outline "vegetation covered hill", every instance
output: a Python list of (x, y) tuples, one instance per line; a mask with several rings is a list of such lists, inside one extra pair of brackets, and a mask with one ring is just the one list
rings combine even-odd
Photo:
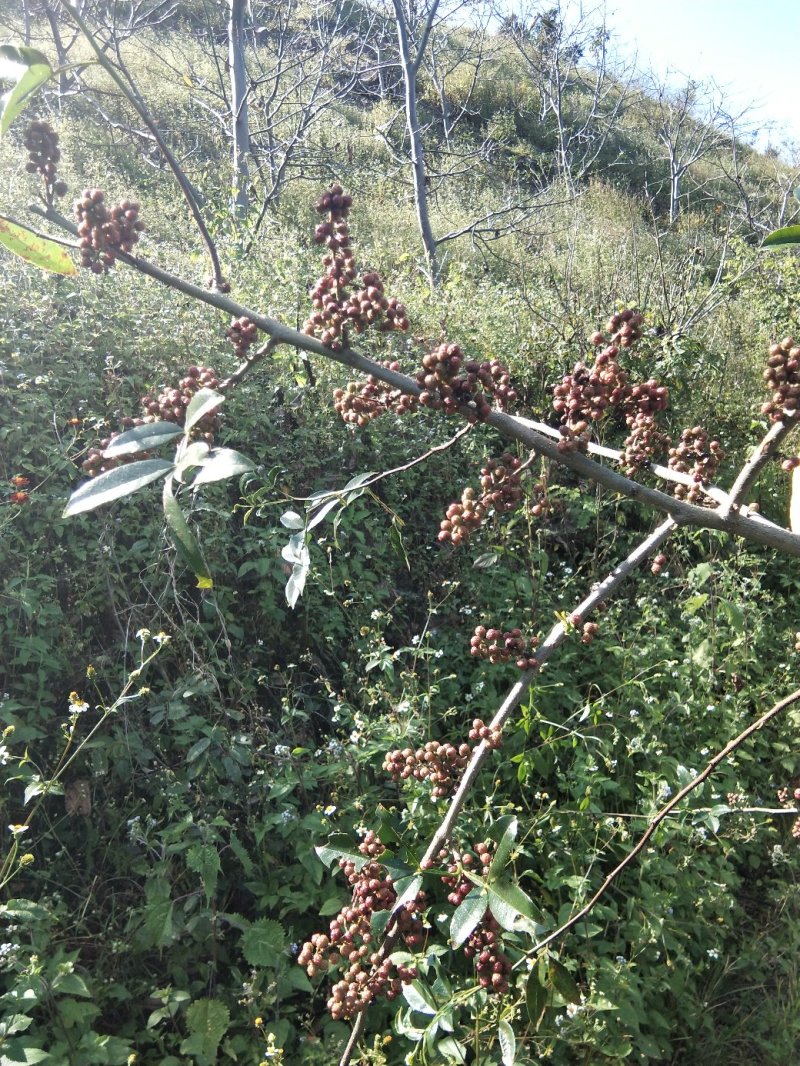
[[(663, 807), (729, 742), (797, 684), (797, 561), (767, 546), (694, 525), (680, 527), (589, 623), (570, 619), (579, 602), (659, 526), (642, 502), (544, 457), (499, 430), (421, 410), (344, 422), (333, 401), (355, 372), (296, 343), (267, 350), (227, 388), (213, 444), (245, 453), (254, 468), (227, 480), (174, 488), (189, 523), (181, 554), (153, 487), (76, 517), (62, 517), (69, 494), (103, 463), (98, 447), (179, 384), (210, 368), (218, 385), (236, 375), (243, 351), (207, 250), (213, 245), (235, 302), (301, 331), (313, 311), (308, 293), (323, 270), (314, 202), (336, 182), (353, 198), (347, 223), (357, 264), (403, 304), (411, 328), (351, 337), (357, 350), (415, 376), (424, 353), (444, 343), (509, 368), (515, 415), (559, 427), (553, 389), (582, 361), (591, 366), (629, 307), (639, 336), (619, 357), (627, 380), (669, 387), (661, 432), (701, 427), (725, 449), (711, 482), (728, 486), (770, 424), (763, 374), (768, 345), (799, 332), (795, 254), (759, 249), (763, 234), (794, 219), (792, 167), (754, 152), (712, 86), (673, 91), (618, 65), (603, 26), (544, 9), (507, 21), (435, 5), (84, 3), (87, 39), (66, 4), (0, 3), (7, 40), (37, 49), (61, 72), (44, 84), (0, 142), (4, 214), (55, 236), (84, 188), (137, 203), (144, 226), (135, 253), (221, 299), (212, 307), (125, 264), (60, 277), (6, 254), (0, 341), (0, 605), (3, 827), (0, 1061), (84, 1064), (339, 1063), (352, 1028), (319, 941), (359, 887), (392, 900), (410, 878), (413, 926), (390, 979), (417, 976), (369, 1003), (358, 1053), (363, 1064), (540, 1062), (789, 1063), (798, 1049), (797, 716), (790, 708), (748, 739), (671, 813), (584, 920), (543, 948), (540, 943), (585, 905)], [(516, 639), (543, 638), (559, 619), (568, 638), (539, 673), (526, 673), (523, 693), (431, 872), (420, 861), (450, 802), (466, 754), (518, 678)], [(792, 441), (782, 443), (748, 497), (771, 522), (786, 524)], [(57, 131), (66, 200), (37, 172), (24, 143), (35, 115)], [(502, 487), (462, 545), (440, 537), (449, 507)], [(593, 443), (620, 449), (631, 426), (615, 406), (593, 425)], [(485, 660), (480, 625), (512, 641)], [(672, 490), (646, 463), (633, 464), (640, 483)], [(388, 913), (371, 900), (372, 936), (379, 942)], [(324, 492), (332, 509), (316, 524), (313, 494)], [(194, 538), (214, 584), (196, 579)], [(306, 584), (293, 606), (286, 599), (292, 573)], [(528, 464), (526, 478), (502, 480), (516, 462)]]

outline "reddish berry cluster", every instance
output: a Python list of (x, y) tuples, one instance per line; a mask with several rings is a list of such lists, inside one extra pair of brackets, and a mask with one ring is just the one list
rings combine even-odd
[[(472, 850), (454, 851), (448, 864), (448, 874), (442, 877), (443, 884), (450, 889), (447, 899), (454, 907), (458, 907), (474, 887), (473, 882), (462, 871), (474, 868), (474, 872), (479, 874), (487, 871), (491, 864), (496, 846), (494, 842), (487, 840), (473, 845)], [(448, 858), (445, 852), (440, 858)]]
[(362, 287), (353, 293), (349, 291), (357, 275), (347, 219), (353, 199), (338, 185), (334, 185), (315, 203), (315, 210), (328, 218), (316, 227), (314, 238), (316, 243), (325, 244), (329, 251), (322, 261), (326, 271), (309, 292), (314, 310), (303, 327), (306, 335), (318, 337), (324, 345), (339, 352), (347, 345), (350, 331), (360, 334), (373, 324), (383, 331), (407, 330), (409, 325), (405, 309), (395, 298), (387, 299), (382, 281), (376, 272), (366, 272), (362, 278)]
[(641, 336), (641, 330), (644, 320), (640, 313), (631, 309), (626, 309), (622, 311), (611, 315), (607, 323), (606, 328), (612, 343), (624, 348), (632, 347)]
[[(800, 801), (800, 787), (791, 788), (785, 787), (777, 790), (777, 797), (779, 802), (784, 808), (791, 809), (796, 809)], [(792, 837), (796, 840), (800, 840), (800, 816), (794, 820), (791, 831)]]
[(667, 452), (671, 443), (670, 436), (660, 429), (653, 414), (638, 412), (627, 421), (630, 431), (623, 445), (623, 470), (630, 476), (634, 475), (645, 465)]
[[(161, 420), (170, 421), (182, 426), (185, 422), (186, 410), (194, 395), (203, 388), (214, 389), (221, 383), (213, 368), (190, 366), (176, 388), (166, 388), (156, 397), (149, 395), (143, 397), (142, 404), (147, 416), (151, 416), (153, 421)], [(213, 434), (221, 425), (221, 416), (215, 411), (202, 419), (196, 426), (198, 433), (211, 444)]]
[(493, 750), (499, 748), (502, 742), (502, 735), (500, 727), (487, 726), (482, 719), (474, 719), (470, 730), (468, 734), (468, 739), (476, 743), (486, 742), (487, 746)]
[(669, 397), (668, 390), (654, 379), (631, 385), (626, 372), (620, 366), (618, 360), (620, 348), (630, 348), (640, 337), (643, 318), (638, 312), (627, 309), (611, 316), (607, 324), (607, 334), (597, 330), (589, 339), (594, 347), (606, 346), (595, 357), (591, 367), (582, 361), (554, 387), (553, 408), (561, 417), (559, 449), (563, 452), (585, 450), (590, 436), (590, 423), (600, 421), (610, 408), (618, 408), (623, 414), (631, 433), (625, 443), (625, 466), (630, 474), (668, 447), (668, 438), (658, 430), (654, 417), (666, 408)]
[[(481, 470), (480, 482), (483, 493), (479, 497), (473, 488), (466, 488), (462, 493), (461, 501), (452, 503), (448, 506), (445, 519), (440, 523), (439, 541), (452, 543), (455, 547), (467, 540), (472, 533), (479, 528), (490, 512), (498, 514), (509, 512), (517, 507), (522, 497), (520, 459), (505, 452), (499, 459), (489, 459)], [(535, 488), (539, 513), (546, 511), (546, 487), (539, 482)]]
[(45, 187), (45, 200), (51, 207), (56, 197), (64, 196), (67, 191), (67, 183), (57, 178), (57, 166), (61, 158), (61, 152), (58, 145), (59, 137), (48, 122), (35, 118), (27, 127), (24, 137), (24, 144), (30, 156), (25, 169), (30, 173), (40, 173)]
[[(332, 1017), (338, 1020), (347, 1020), (364, 1010), (379, 995), (393, 1000), (400, 992), (402, 984), (412, 982), (418, 974), (413, 967), (396, 966), (388, 959), (381, 960), (377, 951), (372, 948), (371, 918), (375, 913), (393, 909), (397, 898), (392, 879), (377, 858), (385, 850), (378, 836), (370, 830), (358, 849), (369, 859), (359, 870), (352, 860), (340, 859), (340, 864), (352, 889), (352, 901), (331, 921), (329, 935), (315, 933), (309, 942), (304, 944), (298, 957), (299, 964), (305, 967), (309, 976), (314, 976), (340, 964), (346, 966), (340, 980), (333, 987), (327, 1005)], [(412, 951), (423, 944), (424, 934), (420, 915), (427, 904), (423, 892), (401, 909), (397, 916), (399, 936)]]
[(576, 364), (571, 374), (567, 374), (553, 390), (553, 408), (561, 417), (559, 449), (563, 452), (584, 450), (589, 439), (589, 422), (600, 420), (610, 405), (621, 405), (627, 394), (627, 376), (617, 362), (619, 348), (615, 345), (610, 345), (596, 355), (593, 366), (589, 367), (583, 362)]
[(774, 422), (786, 419), (796, 419), (800, 413), (800, 346), (789, 336), (769, 347), (767, 365), (763, 373), (764, 380), (773, 393), (771, 400), (763, 404), (760, 410)]
[[(108, 459), (102, 454), (122, 432), (148, 423), (167, 421), (180, 425), (184, 425), (187, 406), (195, 393), (203, 388), (214, 388), (220, 384), (214, 369), (207, 367), (190, 366), (176, 388), (167, 387), (156, 397), (149, 394), (142, 398), (143, 417), (124, 416), (120, 421), (121, 430), (100, 441), (98, 446), (89, 449), (82, 463), (82, 470), (91, 478), (125, 463), (149, 458), (151, 453), (143, 452)], [(221, 425), (221, 416), (213, 410), (196, 424), (193, 431), (209, 444), (213, 443), (215, 433)]]
[(538, 663), (533, 653), (539, 642), (539, 636), (523, 637), (520, 628), (514, 628), (509, 631), (502, 631), (497, 628), (478, 625), (470, 641), (470, 652), (473, 657), (488, 661), (492, 664), (507, 663), (513, 659), (520, 670), (536, 669)]
[(140, 204), (126, 199), (110, 209), (105, 205), (105, 195), (101, 189), (88, 189), (83, 192), (81, 199), (75, 201), (75, 212), (78, 223), (79, 246), (81, 250), (81, 265), (90, 269), (97, 274), (107, 271), (113, 264), (119, 252), (130, 253), (145, 226), (138, 217)]
[[(335, 408), (345, 422), (362, 427), (367, 425), (371, 420), (388, 411), (403, 415), (419, 406), (416, 398), (391, 387), (369, 374), (366, 384), (360, 385), (356, 382), (349, 382), (345, 388), (336, 388), (333, 394)], [(402, 369), (397, 361), (386, 360), (382, 364), (385, 368), (398, 372)]]
[(470, 421), (484, 421), (493, 409), (490, 400), (502, 411), (516, 399), (516, 392), (510, 385), (510, 376), (505, 367), (497, 360), (478, 362), (472, 360), (465, 362), (463, 353), (459, 345), (443, 343), (423, 357), (421, 367), (416, 376), (417, 383), (422, 390), (418, 399), (422, 405), (434, 410), (443, 410), (445, 414), (451, 415), (465, 409)]
[[(477, 976), (481, 987), (500, 993), (507, 992), (512, 968), (510, 960), (502, 951), (501, 928), (488, 907), (479, 924), (464, 946), (464, 955), (469, 959), (475, 959)], [(441, 878), (450, 890), (446, 899), (457, 908), (474, 888), (474, 883), (461, 872), (474, 868), (475, 874), (486, 873), (492, 861), (496, 845), (489, 840), (474, 845), (473, 852), (453, 853), (453, 860), (448, 867), (451, 875)]]
[(387, 753), (384, 759), (383, 770), (396, 782), (413, 778), (420, 781), (430, 781), (433, 786), (431, 792), (433, 798), (440, 798), (451, 794), (460, 779), (472, 753), (470, 745), (463, 743), (457, 746), (453, 744), (434, 741), (429, 741), (422, 747), (413, 750), (409, 748), (394, 750)]
[(233, 344), (236, 357), (242, 360), (246, 359), (250, 348), (256, 339), (258, 332), (257, 326), (247, 316), (242, 316), (233, 320), (226, 334), (227, 338)]
[(656, 576), (660, 574), (667, 562), (667, 557), (662, 553), (655, 556), (651, 565), (651, 572)]
[(669, 451), (668, 467), (679, 472), (691, 474), (694, 484), (690, 486), (679, 484), (674, 487), (674, 495), (679, 499), (695, 500), (701, 495), (701, 485), (711, 482), (714, 478), (720, 463), (725, 458), (725, 453), (719, 441), (710, 439), (709, 434), (699, 426), (683, 430), (679, 444)]
[(594, 622), (587, 622), (583, 624), (581, 635), (581, 642), (585, 644), (592, 643), (599, 633), (599, 625)]
[(476, 959), (476, 974), (481, 987), (499, 994), (507, 992), (509, 988), (509, 979), (512, 972), (512, 962), (502, 950), (501, 927), (488, 908), (481, 922), (469, 938), (464, 948), (464, 954), (469, 959)]

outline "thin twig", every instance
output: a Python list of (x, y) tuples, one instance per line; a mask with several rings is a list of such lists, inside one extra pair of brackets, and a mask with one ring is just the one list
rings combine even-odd
[(800, 700), (800, 688), (780, 701), (731, 741), (709, 761), (705, 768), (670, 800), (655, 816), (636, 844), (620, 863), (611, 871), (597, 891), (586, 904), (567, 921), (537, 944), (528, 954), (536, 954), (545, 947), (571, 930), (590, 913), (619, 875), (640, 854), (659, 826), (678, 804), (709, 777), (719, 764), (738, 748), (751, 736), (788, 707)]
[(124, 79), (98, 45), (91, 31), (78, 10), (67, 0), (62, 0), (62, 5), (80, 28), (101, 65), (142, 118), (153, 136), (166, 161), (173, 173), (194, 218), (203, 241), (207, 248), (212, 265), (215, 286), (221, 287), (224, 282), (216, 246), (207, 228), (198, 204), (197, 199), (188, 178), (161, 134), (136, 86), (126, 68), (118, 51), (117, 58), (119, 69), (125, 74)]

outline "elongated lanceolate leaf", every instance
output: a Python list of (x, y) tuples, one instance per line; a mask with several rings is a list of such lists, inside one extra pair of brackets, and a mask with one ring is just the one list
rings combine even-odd
[(196, 486), (237, 476), (251, 471), (256, 467), (254, 463), (241, 453), (233, 449), (225, 448), (216, 448), (211, 450), (191, 484)]
[(763, 246), (768, 247), (787, 245), (800, 244), (800, 225), (785, 227), (772, 232), (764, 239)]
[(498, 1041), (500, 1045), (502, 1066), (514, 1066), (516, 1055), (516, 1040), (514, 1032), (508, 1021), (504, 1020), (500, 1020), (498, 1024)]
[(64, 275), (73, 275), (77, 272), (75, 265), (67, 249), (55, 241), (41, 236), (24, 226), (0, 215), (0, 243), (14, 254), (41, 269)]
[(63, 517), (69, 517), (92, 510), (107, 503), (131, 494), (150, 483), (160, 479), (172, 471), (174, 464), (162, 459), (151, 459), (125, 465), (102, 474), (80, 486), (71, 496), (63, 512)]
[(207, 441), (202, 440), (190, 442), (185, 449), (179, 450), (176, 460), (176, 467), (175, 474), (177, 481), (185, 482), (184, 474), (189, 470), (202, 466), (211, 451)]
[(170, 422), (163, 421), (142, 425), (122, 433), (105, 449), (102, 456), (109, 458), (146, 451), (159, 447), (170, 440), (182, 434), (182, 428)]
[(0, 49), (0, 79), (15, 81), (14, 86), (0, 98), (0, 136), (4, 135), (16, 117), (27, 105), (34, 94), (54, 74), (46, 56), (35, 49), (24, 46), (2, 45)]
[(203, 417), (213, 411), (223, 403), (225, 398), (223, 394), (213, 389), (203, 388), (194, 394), (187, 407), (185, 422), (185, 430), (187, 434)]
[(453, 949), (457, 949), (467, 940), (486, 913), (487, 905), (487, 894), (485, 890), (480, 888), (473, 888), (463, 901), (459, 904), (452, 916), (450, 924), (450, 938)]
[(508, 863), (509, 858), (514, 847), (518, 831), (518, 823), (516, 818), (512, 816), (505, 816), (494, 825), (492, 836), (499, 841), (494, 857), (489, 870), (489, 879), (496, 879)]
[(178, 551), (197, 578), (198, 582), (198, 588), (213, 588), (213, 581), (202, 556), (198, 542), (191, 531), (180, 507), (172, 492), (171, 479), (167, 479), (164, 486), (163, 499), (164, 513), (167, 524), (173, 535), (173, 540)]

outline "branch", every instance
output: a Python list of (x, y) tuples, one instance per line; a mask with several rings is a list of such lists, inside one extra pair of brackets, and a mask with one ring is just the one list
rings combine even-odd
[[(575, 627), (610, 597), (632, 572), (654, 552), (676, 529), (677, 525), (672, 518), (668, 518), (647, 537), (601, 582), (595, 585), (590, 593), (570, 615), (570, 623), (558, 622), (532, 657), (536, 660), (536, 667), (525, 672), (511, 689), (492, 719), (489, 728), (502, 729), (527, 692), (533, 677), (538, 670), (566, 640)], [(420, 870), (425, 870), (435, 865), (441, 849), (448, 841), (469, 794), (492, 749), (484, 740), (474, 750), (444, 817), (420, 861)], [(349, 1041), (338, 1066), (349, 1066), (353, 1052), (364, 1028), (367, 1013), (365, 1009), (356, 1016)], [(391, 952), (398, 935), (397, 922), (390, 919), (378, 955), (378, 963)]]
[[(644, 485), (607, 468), (578, 452), (561, 452), (555, 442), (531, 427), (524, 419), (494, 410), (485, 421), (505, 436), (518, 441), (528, 448), (613, 492), (649, 506), (672, 517), (677, 524), (719, 530), (800, 558), (800, 535), (756, 519), (749, 514), (733, 511), (727, 516), (720, 511), (691, 504)], [(317, 340), (241, 304), (219, 292), (203, 288), (176, 276), (140, 257), (118, 253), (119, 260), (167, 286), (237, 317), (246, 316), (273, 339), (275, 345), (285, 344), (336, 362), (375, 378), (408, 395), (419, 396), (422, 390), (413, 378), (387, 368), (352, 349), (333, 351)], [(54, 209), (32, 204), (29, 210), (74, 234), (77, 228)]]
[(716, 768), (751, 736), (788, 707), (800, 700), (800, 688), (775, 705), (730, 742), (710, 760), (702, 772), (672, 798), (655, 816), (637, 843), (619, 864), (611, 871), (597, 891), (585, 905), (566, 922), (542, 940), (532, 949), (531, 953), (536, 953), (572, 929), (590, 913), (617, 877), (640, 854), (659, 826), (678, 804), (709, 777)]
[(158, 129), (130, 75), (122, 62), (121, 56), (117, 53), (118, 62), (127, 82), (120, 75), (115, 66), (98, 46), (88, 26), (77, 9), (67, 0), (62, 0), (63, 6), (80, 28), (101, 65), (142, 118), (153, 136), (185, 197), (211, 259), (215, 285), (221, 287), (224, 281), (215, 244), (206, 226), (198, 205), (196, 196), (186, 175)]

